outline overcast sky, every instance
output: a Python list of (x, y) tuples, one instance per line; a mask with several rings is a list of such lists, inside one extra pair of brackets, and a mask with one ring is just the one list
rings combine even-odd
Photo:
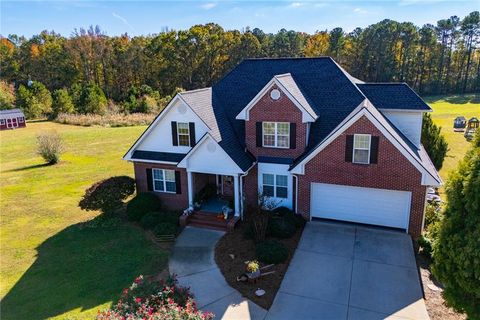
[(13, 34), (24, 35), (28, 37), (44, 30), (53, 30), (66, 36), (70, 35), (75, 28), (98, 25), (109, 35), (117, 35), (125, 33), (136, 35), (158, 33), (167, 27), (171, 29), (184, 29), (196, 24), (216, 22), (226, 29), (260, 28), (267, 32), (276, 32), (282, 28), (312, 33), (318, 30), (331, 29), (338, 26), (350, 31), (357, 27), (364, 27), (387, 18), (399, 21), (410, 21), (420, 26), (426, 23), (435, 24), (437, 20), (455, 15), (462, 18), (471, 11), (480, 10), (480, 1), (464, 0), (407, 0), (373, 1), (194, 1), (39, 1), (0, 0), (1, 17), (0, 34), (4, 35)]

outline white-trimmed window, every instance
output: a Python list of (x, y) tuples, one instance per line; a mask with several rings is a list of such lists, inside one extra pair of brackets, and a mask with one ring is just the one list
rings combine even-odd
[(262, 188), (264, 196), (279, 198), (288, 198), (288, 177), (285, 175), (263, 174), (262, 179)]
[(190, 140), (189, 123), (178, 122), (177, 125), (178, 146), (190, 146)]
[(5, 119), (0, 119), (0, 125), (5, 125)]
[(263, 122), (263, 147), (285, 148), (289, 148), (290, 142), (290, 122)]
[(176, 193), (175, 170), (157, 169), (152, 169), (153, 175), (153, 187), (154, 191), (159, 192)]
[(353, 161), (354, 163), (365, 164), (369, 164), (370, 162), (370, 155), (371, 139), (371, 135), (367, 134), (355, 134), (354, 136), (353, 155)]
[(24, 117), (18, 117), (18, 121), (19, 123), (23, 123), (24, 121)]

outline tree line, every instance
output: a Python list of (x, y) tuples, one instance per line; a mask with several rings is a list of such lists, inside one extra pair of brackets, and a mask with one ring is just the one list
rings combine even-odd
[[(10, 100), (11, 89), (15, 90), (16, 104), (26, 108), (34, 102), (42, 99), (51, 106), (30, 113), (33, 117), (41, 113), (54, 114), (52, 106), (67, 112), (92, 113), (108, 112), (109, 108), (123, 112), (155, 112), (164, 105), (166, 100), (180, 88), (193, 89), (212, 85), (245, 58), (260, 57), (312, 57), (326, 55), (331, 56), (350, 73), (359, 79), (370, 82), (406, 82), (422, 95), (474, 92), (480, 92), (480, 49), (476, 47), (480, 42), (480, 16), (477, 10), (462, 18), (455, 16), (419, 27), (409, 22), (398, 22), (387, 19), (363, 28), (357, 28), (348, 34), (341, 28), (316, 32), (312, 34), (283, 29), (275, 33), (266, 33), (259, 29), (226, 30), (214, 23), (193, 26), (187, 30), (166, 30), (154, 35), (130, 37), (126, 34), (119, 36), (107, 36), (98, 26), (75, 30), (68, 38), (54, 32), (44, 31), (28, 39), (18, 34), (0, 38), (0, 78), (5, 82), (0, 87), (0, 108), (12, 107), (13, 103), (3, 103)], [(35, 99), (35, 94), (40, 91), (42, 97)], [(53, 93), (53, 98), (48, 98), (49, 93)]]

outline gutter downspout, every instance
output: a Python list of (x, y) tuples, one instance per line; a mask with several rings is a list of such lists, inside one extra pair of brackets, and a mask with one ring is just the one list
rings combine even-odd
[(298, 212), (298, 181), (298, 176), (296, 174), (292, 174), (292, 177), (295, 178), (295, 202), (294, 213), (297, 214)]
[(240, 174), (239, 177), (240, 177), (239, 181), (240, 185), (240, 195), (241, 203), (240, 201), (241, 207), (240, 215), (242, 222), (244, 219), (244, 203), (243, 184), (243, 177), (247, 176), (250, 170), (256, 165), (257, 165), (258, 161), (255, 161), (252, 165), (244, 174)]

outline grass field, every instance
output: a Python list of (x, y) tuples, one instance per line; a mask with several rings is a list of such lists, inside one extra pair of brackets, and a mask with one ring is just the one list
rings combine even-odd
[[(99, 309), (104, 309), (137, 275), (157, 273), (167, 265), (168, 253), (154, 245), (145, 236), (142, 230), (115, 219), (101, 223), (98, 212), (88, 212), (80, 210), (78, 203), (86, 188), (97, 180), (116, 175), (133, 175), (132, 165), (120, 158), (145, 127), (107, 128), (79, 127), (46, 122), (28, 123), (26, 129), (0, 132), (0, 161), (1, 167), (0, 177), (1, 207), (0, 235), (1, 247), (1, 319), (43, 319), (47, 318), (78, 319), (93, 318)], [(63, 137), (66, 144), (66, 151), (58, 165), (44, 167), (42, 159), (35, 154), (36, 135), (54, 129)]]
[(480, 119), (480, 96), (470, 95), (458, 95), (460, 96), (434, 97), (429, 97), (425, 99), (433, 109), (432, 116), (434, 123), (442, 127), (442, 133), (445, 137), (449, 145), (449, 150), (445, 159), (443, 166), (440, 171), (440, 174), (443, 180), (446, 181), (450, 172), (455, 169), (458, 163), (464, 156), (470, 145), (470, 144), (464, 137), (462, 132), (453, 132), (453, 120), (458, 116), (463, 115), (467, 120), (474, 116)]

